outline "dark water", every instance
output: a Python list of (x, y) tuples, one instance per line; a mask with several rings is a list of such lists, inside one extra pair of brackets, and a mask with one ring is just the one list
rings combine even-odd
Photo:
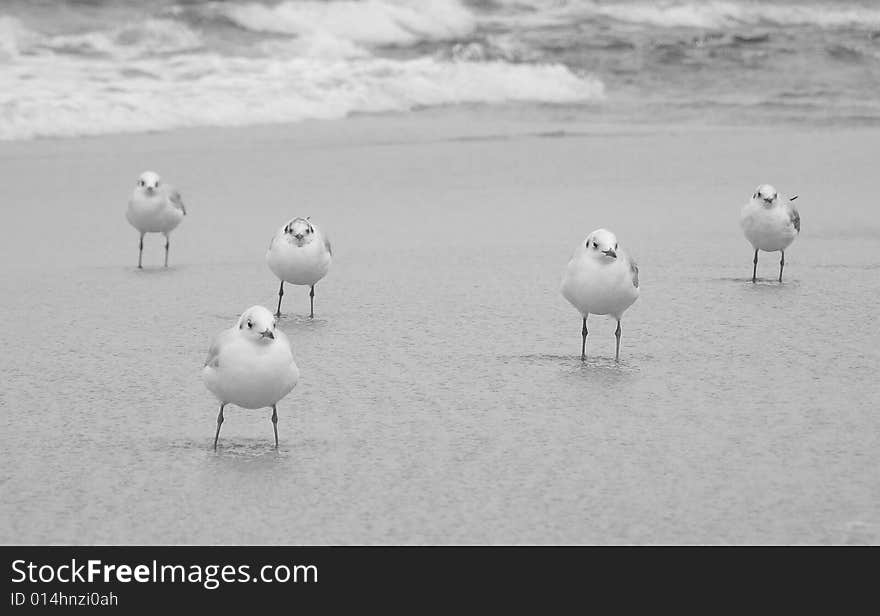
[[(868, 162), (854, 152), (870, 138), (829, 132), (814, 147), (817, 161), (837, 159), (820, 175), (796, 155), (776, 167), (782, 188), (797, 182), (804, 230), (787, 255), (786, 283), (775, 283), (777, 257), (762, 254), (758, 284), (750, 284), (751, 253), (736, 224), (741, 194), (737, 172), (725, 180), (709, 172), (723, 154), (742, 161), (758, 137), (803, 153), (814, 137), (745, 134), (618, 137), (599, 155), (594, 138), (475, 141), (283, 150), (275, 143), (212, 147), (207, 162), (179, 143), (148, 140), (134, 151), (98, 157), (87, 143), (81, 156), (5, 157), (0, 177), (16, 207), (3, 210), (8, 224), (20, 230), (3, 245), (0, 422), (0, 543), (419, 543), (428, 542), (581, 543), (877, 543), (880, 538), (880, 432), (876, 303), (880, 288), (880, 222), (869, 198)], [(227, 410), (220, 451), (211, 451), (217, 406), (201, 383), (200, 370), (211, 337), (254, 302), (273, 306), (277, 284), (262, 260), (266, 243), (277, 225), (293, 215), (311, 215), (329, 231), (337, 254), (331, 274), (317, 288), (315, 321), (308, 320), (306, 290), (288, 291), (281, 326), (291, 338), (303, 378), (279, 409), (280, 451), (273, 451), (269, 411)], [(612, 229), (641, 264), (642, 296), (623, 319), (622, 362), (613, 363), (614, 323), (603, 316), (591, 318), (588, 362), (580, 362), (580, 319), (557, 292), (560, 276), (574, 244), (600, 223)], [(148, 237), (144, 271), (136, 271), (136, 235), (124, 222), (125, 171), (135, 159), (159, 157), (182, 178), (190, 215), (173, 237), (171, 269), (161, 270), (161, 241)], [(622, 189), (621, 170), (648, 149), (656, 162)], [(295, 183), (297, 207), (283, 197)], [(44, 182), (25, 178), (37, 164)], [(90, 185), (90, 200), (73, 198)]]
[(401, 112), (453, 105), (516, 106), (539, 118), (561, 109), (582, 118), (762, 123), (785, 122), (878, 124), (880, 115), (880, 6), (864, 0), (756, 1), (539, 0), (490, 2), (389, 0), (368, 2), (163, 0), (152, 3), (7, 0), (0, 10), (0, 140), (160, 130), (183, 127), (270, 124), (380, 112)]

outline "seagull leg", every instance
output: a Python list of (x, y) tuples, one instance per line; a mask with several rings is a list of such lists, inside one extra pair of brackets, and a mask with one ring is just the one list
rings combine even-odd
[(616, 350), (615, 361), (619, 363), (619, 354), (620, 344), (621, 332), (620, 319), (617, 322), (617, 327), (615, 332), (616, 342)]
[(276, 318), (280, 318), (281, 315), (280, 310), (282, 298), (284, 293), (283, 290), (283, 283), (284, 281), (282, 279), (280, 286), (279, 293), (279, 297), (277, 310), (275, 314)]
[(164, 265), (167, 269), (168, 265), (168, 258), (170, 243), (170, 238), (167, 234), (166, 236), (165, 253), (165, 260)]
[(756, 284), (756, 272), (758, 260), (758, 250), (756, 249), (755, 251), (753, 264), (754, 262), (753, 275), (752, 282)]
[(276, 405), (273, 405), (273, 414), (271, 418), (273, 425), (274, 432), (275, 438), (275, 448), (278, 449), (278, 440), (277, 421), (278, 423), (277, 410)]
[(783, 270), (785, 261), (784, 260), (784, 250), (782, 250), (781, 253), (780, 267), (779, 276), (779, 282), (782, 283), (783, 279)]
[(587, 318), (585, 317), (583, 318), (582, 339), (582, 354), (581, 358), (584, 362), (586, 359), (585, 351), (586, 339), (588, 334), (587, 323)]
[(143, 245), (144, 233), (140, 233), (139, 247), (139, 251), (138, 268), (142, 270), (142, 259)]
[(314, 318), (314, 296), (315, 294), (314, 289), (314, 285), (311, 286), (310, 295), (310, 318)]
[(214, 447), (215, 452), (216, 450), (221, 426), (224, 420), (223, 410), (226, 404), (227, 403), (222, 403), (220, 407), (219, 413), (217, 419), (217, 430), (215, 436)]

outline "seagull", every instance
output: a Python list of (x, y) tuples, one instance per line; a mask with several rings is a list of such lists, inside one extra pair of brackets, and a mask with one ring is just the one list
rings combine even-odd
[(590, 314), (609, 315), (617, 319), (615, 360), (619, 361), (621, 329), (620, 324), (622, 315), (639, 297), (638, 266), (628, 255), (619, 249), (616, 236), (608, 230), (599, 229), (592, 232), (575, 250), (562, 278), (561, 293), (583, 316), (582, 341), (582, 362), (586, 359), (587, 318)]
[(271, 240), (266, 256), (269, 269), (281, 280), (278, 296), (278, 305), (275, 315), (279, 319), (285, 281), (292, 284), (310, 286), (310, 318), (314, 318), (314, 296), (316, 283), (326, 275), (332, 262), (332, 249), (329, 240), (314, 223), (307, 218), (293, 218), (276, 233)]
[(235, 326), (223, 331), (213, 340), (202, 372), (205, 385), (218, 399), (220, 403), (214, 446), (216, 451), (221, 426), (224, 420), (224, 407), (229, 403), (246, 409), (273, 408), (272, 420), (275, 436), (275, 448), (278, 449), (277, 412), (277, 403), (295, 388), (299, 377), (299, 370), (294, 360), (290, 343), (286, 335), (276, 328), (276, 321), (269, 309), (257, 305), (249, 308), (241, 315)]
[(170, 185), (162, 183), (159, 175), (151, 171), (147, 171), (141, 174), (129, 201), (126, 217), (130, 224), (140, 232), (138, 269), (142, 269), (143, 238), (146, 233), (159, 232), (165, 236), (165, 267), (168, 267), (168, 253), (170, 245), (169, 235), (180, 223), (186, 214), (186, 209), (179, 192)]
[(788, 199), (781, 199), (775, 188), (768, 184), (761, 184), (742, 209), (740, 224), (746, 237), (754, 249), (754, 265), (752, 282), (756, 283), (756, 276), (759, 250), (770, 252), (781, 251), (781, 256), (778, 282), (783, 281), (784, 251), (800, 233), (800, 216), (792, 202), (797, 199), (797, 195)]

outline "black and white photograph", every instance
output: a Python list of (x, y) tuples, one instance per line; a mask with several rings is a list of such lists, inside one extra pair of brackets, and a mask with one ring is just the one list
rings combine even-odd
[(860, 546), (880, 544), (880, 196), (880, 2), (866, 0), (0, 0), (0, 375), (0, 545), (25, 546)]

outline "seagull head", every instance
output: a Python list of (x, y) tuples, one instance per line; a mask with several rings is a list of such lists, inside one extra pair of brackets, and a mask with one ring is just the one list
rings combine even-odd
[(778, 196), (776, 189), (772, 185), (766, 184), (762, 184), (757, 187), (755, 192), (752, 197), (758, 204), (767, 207), (771, 207), (776, 203)]
[(617, 257), (618, 244), (616, 236), (611, 232), (605, 229), (598, 229), (590, 234), (586, 240), (585, 246), (587, 253), (597, 259), (605, 261), (615, 260)]
[(146, 171), (139, 176), (138, 187), (142, 190), (151, 195), (160, 185), (160, 177), (157, 173), (150, 171)]
[(298, 246), (302, 246), (310, 242), (314, 239), (315, 230), (308, 218), (300, 218), (298, 217), (290, 221), (284, 228), (284, 233), (288, 235)]
[(276, 321), (274, 316), (267, 308), (257, 305), (249, 308), (242, 314), (238, 322), (238, 328), (241, 333), (257, 342), (263, 343), (272, 342), (275, 338), (275, 333)]

